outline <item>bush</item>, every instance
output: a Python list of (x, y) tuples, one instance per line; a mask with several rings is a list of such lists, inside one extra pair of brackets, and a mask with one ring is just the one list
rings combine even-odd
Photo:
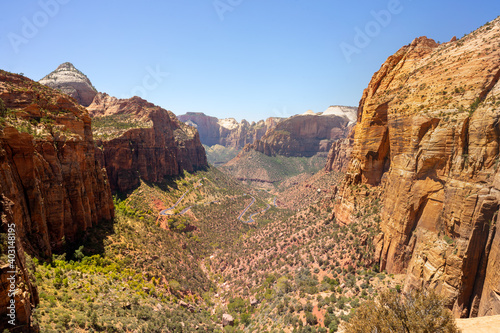
[(427, 332), (442, 332), (450, 333), (459, 332), (451, 313), (444, 305), (444, 300), (432, 291), (413, 291), (407, 294), (394, 291), (386, 291), (380, 295), (377, 301), (368, 301), (362, 304), (356, 311), (354, 315), (345, 326), (345, 333), (378, 332), (410, 332), (414, 333)]
[(306, 318), (306, 322), (310, 325), (315, 326), (313, 325), (317, 325), (318, 321), (315, 315), (310, 312), (306, 312), (305, 314)]

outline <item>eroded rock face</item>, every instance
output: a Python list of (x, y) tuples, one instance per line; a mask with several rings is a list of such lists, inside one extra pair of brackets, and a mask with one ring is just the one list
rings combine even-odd
[(345, 138), (348, 132), (348, 126), (349, 120), (345, 117), (330, 115), (325, 116), (321, 115), (303, 114), (286, 119), (277, 124), (273, 129), (268, 131), (263, 137), (252, 144), (244, 147), (243, 151), (255, 150), (269, 156), (282, 155), (282, 156), (309, 157), (321, 152), (328, 153), (333, 142), (339, 139)]
[[(21, 76), (0, 71), (0, 165), (0, 212), (2, 223), (1, 233), (6, 233), (5, 225), (15, 224), (16, 244), (16, 261), (19, 294), (16, 299), (17, 323), (22, 326), (21, 330), (29, 330), (31, 309), (38, 301), (36, 290), (30, 283), (24, 258), (24, 251), (33, 256), (49, 258), (54, 251), (62, 250), (65, 242), (72, 243), (87, 229), (105, 219), (112, 219), (114, 215), (113, 201), (105, 172), (96, 159), (90, 118), (86, 110), (66, 95)], [(9, 301), (5, 288), (0, 288), (0, 305)], [(2, 265), (1, 283), (5, 286), (6, 268)], [(1, 306), (0, 315), (6, 319), (6, 306)]]
[(352, 156), (344, 187), (339, 196), (334, 210), (339, 221), (349, 223), (352, 219), (353, 198), (348, 188), (359, 183), (380, 187), (384, 205), (380, 227), (383, 233), (376, 242), (381, 268), (391, 273), (407, 272), (406, 288), (421, 287), (433, 288), (447, 297), (455, 315), (461, 317), (500, 314), (499, 239), (497, 225), (500, 194), (499, 172), (500, 114), (500, 49), (498, 43), (500, 36), (500, 22), (496, 20), (461, 39), (440, 45), (422, 36), (392, 55), (374, 75), (360, 102)]
[(261, 138), (267, 131), (276, 126), (282, 119), (273, 117), (264, 120), (250, 123), (243, 119), (241, 123), (232, 118), (219, 119), (200, 113), (189, 112), (187, 114), (178, 116), (179, 120), (197, 128), (200, 135), (201, 142), (206, 145), (211, 146), (218, 144), (227, 147), (239, 149), (243, 148), (247, 144), (252, 143)]
[(87, 77), (70, 63), (66, 62), (58, 66), (59, 67), (38, 82), (52, 88), (57, 89), (74, 98), (83, 106), (89, 106), (92, 102), (97, 92)]
[(114, 212), (112, 199), (106, 175), (96, 158), (91, 128), (91, 120), (87, 111), (65, 95), (23, 77), (1, 71), (0, 76), (0, 96), (11, 114), (2, 123), (0, 134), (0, 186), (3, 194), (15, 204), (12, 209), (18, 232), (26, 251), (31, 254), (50, 257), (53, 250), (62, 249), (63, 241), (71, 242), (83, 231), (104, 219), (112, 219)]
[(335, 141), (332, 145), (328, 154), (327, 161), (324, 170), (327, 172), (331, 172), (331, 171), (343, 173), (347, 171), (351, 157), (354, 142), (354, 138), (355, 126), (351, 126), (350, 134), (346, 138)]
[(130, 99), (118, 99), (99, 93), (88, 110), (93, 116), (93, 129), (96, 140), (98, 157), (100, 161), (106, 168), (112, 190), (125, 192), (135, 188), (139, 185), (140, 179), (150, 182), (161, 182), (165, 177), (181, 175), (184, 170), (191, 172), (208, 166), (205, 152), (196, 129), (179, 121), (172, 112), (163, 109), (138, 97), (134, 97)]
[[(13, 237), (16, 248), (12, 262), (0, 262), (0, 316), (4, 319), (0, 321), (0, 328), (3, 332), (6, 329), (14, 330), (14, 328), (19, 332), (30, 332), (38, 331), (36, 327), (32, 327), (31, 316), (32, 309), (39, 303), (39, 299), (37, 289), (31, 282), (31, 278), (26, 266), (23, 243), (15, 231), (15, 222), (13, 218), (12, 208), (15, 204), (3, 195), (0, 195), (0, 232), (7, 235), (6, 240), (8, 240), (8, 236)], [(10, 295), (13, 275), (15, 278), (15, 295), (13, 299)], [(15, 308), (15, 317), (9, 317), (10, 311), (9, 307)], [(13, 306), (11, 304), (11, 299), (15, 302)], [(6, 248), (10, 243), (3, 244)], [(9, 229), (13, 231), (9, 235)], [(8, 255), (8, 252), (2, 254)]]

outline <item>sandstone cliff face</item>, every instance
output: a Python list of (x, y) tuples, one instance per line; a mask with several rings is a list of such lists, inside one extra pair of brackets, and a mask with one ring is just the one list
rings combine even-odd
[(139, 185), (140, 179), (150, 182), (161, 182), (165, 177), (181, 175), (184, 170), (190, 172), (208, 166), (205, 152), (196, 129), (178, 121), (174, 114), (137, 97), (129, 99), (118, 99), (99, 93), (88, 109), (93, 116), (93, 129), (96, 140), (98, 158), (106, 168), (112, 190), (125, 192), (135, 188)]
[(324, 170), (327, 172), (336, 172), (343, 173), (347, 172), (352, 152), (354, 142), (354, 138), (355, 126), (351, 126), (350, 128), (349, 134), (346, 138), (338, 140), (332, 143), (327, 159)]
[[(15, 244), (16, 246), (13, 262), (9, 262), (9, 258), (5, 262), (0, 258), (0, 314), (4, 320), (0, 321), (0, 330), (8, 329), (12, 331), (23, 332), (37, 331), (36, 327), (32, 327), (31, 316), (32, 309), (39, 303), (38, 291), (31, 282), (31, 277), (26, 267), (26, 263), (22, 241), (14, 231)], [(6, 242), (1, 246), (6, 250), (8, 244), (9, 230), (15, 223), (12, 212), (12, 208), (15, 204), (3, 195), (0, 198), (0, 234), (5, 237), (1, 239)], [(12, 272), (15, 272), (16, 284), (16, 296), (13, 298), (15, 302), (15, 325), (8, 323), (13, 318), (6, 316), (11, 313), (7, 310), (11, 303), (12, 298), (9, 294), (11, 287)], [(1, 255), (7, 257), (8, 252), (1, 251)]]
[(259, 140), (250, 145), (244, 146), (244, 152), (252, 150), (255, 150), (269, 156), (282, 155), (282, 156), (309, 157), (321, 152), (328, 153), (334, 141), (345, 137), (348, 132), (348, 120), (346, 117), (305, 114), (288, 118), (277, 124), (274, 128), (270, 130)]
[(67, 62), (62, 64), (55, 70), (40, 80), (39, 83), (55, 89), (57, 89), (74, 98), (83, 106), (89, 106), (92, 102), (97, 92), (87, 77), (70, 63)]
[(193, 113), (191, 112), (184, 115), (177, 116), (179, 120), (197, 128), (200, 135), (201, 142), (206, 145), (211, 146), (218, 144), (227, 147), (239, 149), (243, 148), (247, 144), (252, 143), (261, 138), (267, 131), (276, 126), (282, 119), (272, 117), (265, 120), (250, 123), (243, 119), (240, 124), (234, 118), (220, 119), (214, 117), (208, 116), (202, 113)]
[(12, 208), (20, 239), (24, 241), (24, 247), (29, 253), (50, 256), (53, 249), (61, 249), (64, 240), (71, 242), (81, 232), (95, 224), (100, 220), (113, 218), (114, 210), (106, 175), (96, 159), (91, 127), (91, 120), (86, 110), (65, 95), (20, 76), (1, 71), (0, 76), (0, 96), (9, 110), (7, 116), (3, 117), (0, 135), (0, 185), (2, 193), (16, 205)]
[[(36, 293), (29, 281), (25, 267), (24, 250), (33, 256), (50, 257), (53, 251), (62, 250), (65, 242), (73, 242), (82, 232), (104, 219), (113, 219), (114, 209), (111, 194), (106, 175), (95, 157), (90, 118), (86, 110), (69, 97), (21, 76), (0, 71), (0, 183), (2, 226), (2, 232), (6, 231), (2, 225), (14, 223), (16, 232), (16, 266), (18, 270), (19, 306), (18, 325), (29, 324), (30, 308), (37, 302)], [(3, 288), (0, 292), (0, 305), (8, 299)], [(1, 306), (0, 314), (4, 319), (6, 307)]]
[(387, 60), (373, 77), (360, 102), (352, 156), (344, 187), (339, 193), (334, 211), (338, 220), (347, 223), (351, 222), (355, 199), (351, 193), (351, 186), (360, 183), (377, 186), (384, 204), (380, 226), (383, 234), (378, 237), (377, 252), (381, 268), (391, 273), (407, 272), (406, 288), (427, 287), (435, 289), (447, 297), (455, 315), (463, 317), (500, 314), (500, 283), (498, 213), (500, 194), (499, 148), (500, 138), (500, 47), (500, 23), (497, 19), (462, 39), (439, 45), (432, 40), (422, 37), (402, 48)]

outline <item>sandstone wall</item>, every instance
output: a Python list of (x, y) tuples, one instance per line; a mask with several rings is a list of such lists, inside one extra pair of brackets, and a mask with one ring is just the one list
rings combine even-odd
[(406, 288), (434, 288), (447, 297), (455, 315), (460, 317), (500, 314), (499, 236), (497, 231), (500, 194), (499, 180), (500, 106), (500, 49), (498, 45), (500, 34), (500, 24), (498, 19), (463, 38), (439, 45), (432, 40), (422, 37), (402, 48), (387, 60), (373, 77), (360, 102), (352, 157), (343, 189), (339, 193), (334, 210), (338, 220), (348, 223), (352, 222), (353, 198), (350, 191), (350, 186), (361, 183), (380, 187), (383, 204), (381, 228), (383, 234), (378, 238), (377, 251), (381, 268), (391, 273), (407, 272)]
[(186, 114), (178, 116), (179, 120), (195, 126), (199, 132), (201, 141), (204, 144), (210, 146), (217, 144), (238, 149), (242, 149), (245, 145), (253, 143), (257, 140), (261, 139), (267, 131), (275, 127), (281, 120), (281, 118), (269, 118), (264, 121), (254, 122), (250, 123), (245, 120), (238, 122), (234, 119), (230, 118), (226, 119), (219, 119), (200, 113), (191, 112)]
[[(16, 235), (16, 262), (19, 294), (16, 302), (19, 325), (29, 325), (31, 309), (37, 302), (36, 290), (30, 283), (24, 258), (24, 251), (34, 256), (50, 258), (53, 251), (63, 250), (66, 242), (72, 242), (87, 229), (104, 219), (112, 219), (114, 214), (113, 202), (106, 174), (96, 159), (90, 118), (86, 110), (69, 97), (21, 76), (0, 71), (0, 169), (0, 184), (2, 229), (5, 233), (5, 224), (15, 223)], [(0, 305), (8, 301), (7, 290), (3, 287), (0, 291)], [(0, 316), (6, 319), (5, 308), (3, 305), (0, 309)], [(2, 285), (4, 285), (5, 267), (2, 266)]]
[[(126, 117), (127, 121), (136, 121), (139, 127), (122, 131), (116, 129), (115, 137), (107, 138), (96, 138), (97, 154), (99, 160), (106, 168), (112, 191), (124, 192), (134, 189), (139, 185), (140, 179), (149, 182), (160, 182), (166, 177), (181, 175), (185, 171), (191, 172), (208, 166), (206, 155), (198, 134), (197, 130), (177, 120), (174, 114), (137, 97), (129, 99), (117, 99), (99, 94), (89, 108), (90, 113), (94, 115), (94, 119), (101, 117)], [(94, 132), (99, 130), (94, 126)]]
[(328, 153), (333, 142), (339, 139), (345, 138), (349, 132), (348, 125), (349, 120), (345, 117), (333, 116), (307, 115), (299, 115), (284, 120), (279, 123), (272, 129), (267, 132), (263, 137), (252, 144), (245, 147), (243, 151), (255, 150), (269, 156), (279, 155), (300, 157), (302, 156), (309, 157), (321, 152)]

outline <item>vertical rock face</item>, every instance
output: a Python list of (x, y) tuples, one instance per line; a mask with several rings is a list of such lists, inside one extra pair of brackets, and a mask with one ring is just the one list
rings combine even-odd
[(53, 249), (61, 249), (64, 239), (70, 243), (77, 235), (102, 219), (112, 219), (114, 212), (112, 199), (106, 175), (95, 157), (95, 151), (91, 128), (91, 120), (86, 110), (64, 95), (23, 77), (1, 71), (0, 76), (0, 96), (8, 110), (7, 115), (3, 117), (0, 135), (0, 185), (2, 193), (16, 205), (12, 208), (20, 239), (25, 242), (24, 247), (28, 252), (50, 257)]
[[(4, 234), (7, 241), (2, 246), (7, 247), (10, 241), (8, 237), (10, 236), (15, 244), (14, 256), (8, 259), (8, 262), (0, 261), (0, 316), (4, 319), (0, 321), (0, 330), (11, 329), (15, 328), (17, 332), (25, 332), (36, 331), (31, 322), (31, 314), (32, 310), (39, 302), (37, 289), (32, 284), (30, 275), (26, 267), (26, 264), (23, 245), (21, 240), (15, 231), (15, 222), (13, 218), (12, 209), (14, 203), (2, 195), (0, 198), (0, 233)], [(14, 297), (10, 294), (13, 274), (15, 277), (16, 293)], [(11, 304), (11, 300), (14, 300), (15, 317), (9, 317)], [(7, 257), (7, 253), (0, 253), (5, 256)], [(8, 322), (15, 318), (14, 322)], [(9, 228), (11, 232), (9, 235)]]
[(347, 171), (352, 152), (353, 147), (354, 139), (355, 126), (351, 126), (350, 134), (346, 138), (337, 140), (338, 141), (333, 142), (327, 157), (327, 161), (324, 168), (326, 172), (339, 172), (344, 173)]
[(211, 146), (218, 144), (227, 147), (239, 149), (243, 148), (246, 144), (250, 144), (263, 137), (265, 133), (281, 121), (281, 118), (268, 118), (268, 119), (250, 123), (243, 119), (240, 124), (234, 118), (220, 119), (200, 113), (189, 112), (188, 114), (178, 116), (179, 120), (197, 128), (202, 143)]
[(74, 98), (83, 106), (89, 106), (92, 102), (97, 92), (87, 77), (70, 63), (66, 62), (58, 66), (58, 68), (40, 80), (39, 83), (55, 89), (57, 89)]
[(93, 116), (93, 129), (98, 148), (97, 153), (101, 162), (106, 168), (112, 191), (128, 191), (138, 186), (141, 179), (150, 182), (161, 182), (165, 177), (180, 175), (184, 170), (191, 172), (208, 166), (205, 152), (196, 129), (179, 121), (172, 112), (163, 109), (138, 97), (134, 97), (130, 99), (118, 99), (99, 93), (88, 109)]
[(339, 139), (345, 138), (348, 133), (348, 125), (349, 121), (346, 117), (334, 115), (303, 114), (286, 119), (277, 124), (274, 128), (268, 131), (263, 137), (252, 144), (245, 147), (243, 151), (255, 150), (269, 156), (280, 155), (284, 156), (309, 157), (321, 152), (328, 153), (333, 142)]
[(349, 194), (349, 186), (362, 183), (380, 187), (384, 205), (381, 224), (383, 235), (377, 245), (381, 268), (393, 273), (407, 272), (406, 288), (427, 287), (435, 289), (447, 297), (455, 315), (463, 317), (500, 314), (500, 266), (498, 220), (500, 193), (499, 149), (500, 137), (500, 47), (500, 20), (496, 19), (462, 39), (439, 45), (432, 40), (420, 37), (391, 56), (374, 75), (360, 102), (352, 156), (344, 188), (339, 197), (335, 209), (338, 219), (348, 223), (350, 219), (347, 213), (352, 207), (353, 198)]
[[(36, 292), (29, 283), (24, 262), (24, 251), (36, 256), (50, 257), (52, 252), (63, 249), (64, 242), (73, 242), (82, 232), (104, 219), (112, 219), (114, 214), (113, 202), (106, 174), (96, 159), (91, 129), (91, 120), (86, 110), (69, 97), (21, 76), (0, 71), (0, 183), (2, 226), (2, 232), (5, 232), (4, 224), (15, 224), (16, 242), (16, 265), (20, 282), (19, 311), (18, 324), (29, 324), (30, 305), (36, 303)], [(5, 288), (0, 293), (0, 304), (6, 300)], [(0, 314), (4, 319), (6, 307), (1, 307)]]

